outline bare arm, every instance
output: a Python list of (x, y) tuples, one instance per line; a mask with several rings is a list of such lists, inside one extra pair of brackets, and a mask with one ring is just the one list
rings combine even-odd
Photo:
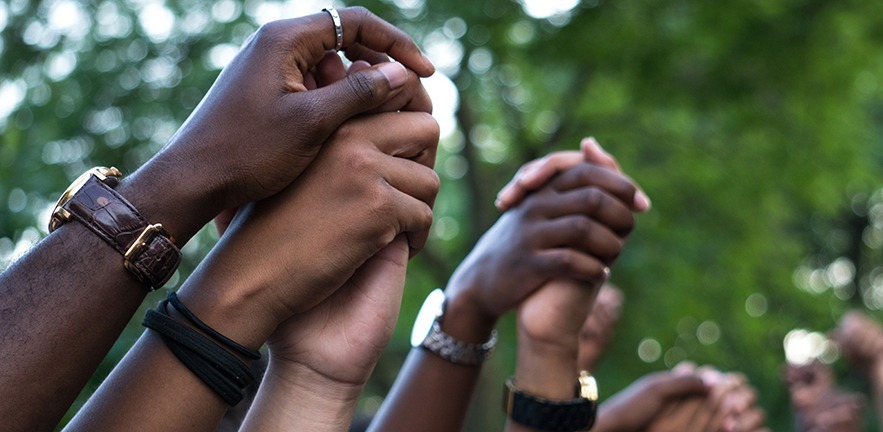
[[(594, 165), (584, 164), (572, 168), (545, 188), (528, 196), (523, 203), (505, 213), (485, 235), (455, 272), (446, 288), (447, 305), (441, 324), (442, 331), (461, 341), (475, 343), (487, 341), (499, 317), (525, 299), (551, 278), (561, 275), (581, 280), (600, 280), (618, 253), (622, 238), (631, 230), (633, 219), (631, 214), (636, 188), (632, 182), (617, 172)], [(445, 431), (460, 430), (481, 367), (454, 364), (421, 348), (411, 351), (391, 391), (371, 425), (371, 430), (390, 431), (419, 429)]]
[[(181, 245), (222, 209), (271, 196), (291, 183), (310, 163), (327, 137), (350, 117), (400, 96), (408, 75), (404, 67), (395, 64), (375, 66), (322, 91), (304, 92), (303, 76), (324, 57), (325, 50), (334, 46), (335, 38), (327, 13), (303, 18), (265, 25), (222, 74), (203, 102), (174, 137), (168, 146), (138, 171), (125, 179), (116, 190), (129, 200), (150, 223), (162, 223)], [(144, 297), (145, 289), (123, 269), (121, 255), (74, 221), (61, 227), (0, 275), (0, 395), (0, 416), (9, 430), (47, 430), (54, 427), (87, 380)], [(341, 10), (346, 46), (358, 41), (363, 45), (381, 50), (391, 46), (389, 54), (422, 76), (432, 74), (432, 67), (406, 35), (359, 7)]]
[[(438, 188), (438, 178), (430, 167), (439, 133), (435, 121), (426, 113), (390, 113), (358, 118), (340, 128), (301, 178), (271, 199), (243, 207), (218, 245), (179, 291), (179, 297), (198, 317), (226, 336), (250, 348), (258, 348), (288, 318), (311, 314), (331, 296), (362, 266), (400, 234), (425, 231), (431, 221), (431, 206)], [(115, 430), (119, 424), (130, 425), (127, 430), (213, 430), (226, 407), (222, 400), (191, 374), (189, 370), (170, 353), (152, 330), (147, 332), (69, 426), (71, 430)], [(277, 361), (271, 360), (269, 377), (277, 376)], [(422, 163), (406, 159), (424, 154)], [(316, 343), (322, 339), (314, 336), (307, 340)], [(393, 133), (380, 125), (390, 125)], [(303, 385), (309, 381), (293, 380)], [(322, 396), (316, 391), (309, 396)]]

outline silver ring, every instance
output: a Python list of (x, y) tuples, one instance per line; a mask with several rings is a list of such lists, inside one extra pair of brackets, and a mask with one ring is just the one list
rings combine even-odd
[(326, 12), (330, 15), (332, 20), (335, 27), (336, 41), (335, 51), (340, 51), (343, 47), (343, 32), (341, 19), (339, 14), (333, 6), (328, 6), (321, 11)]

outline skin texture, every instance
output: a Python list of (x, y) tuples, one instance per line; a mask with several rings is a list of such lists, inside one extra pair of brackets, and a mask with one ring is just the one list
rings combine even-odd
[[(373, 256), (336, 292), (318, 305), (283, 322), (269, 338), (270, 364), (254, 404), (249, 411), (242, 430), (288, 430), (333, 431), (344, 430), (349, 426), (359, 395), (392, 335), (400, 308), (409, 251), (405, 235), (398, 235), (392, 243)], [(316, 69), (317, 85), (325, 85), (369, 67), (366, 62), (355, 62), (347, 72), (337, 56), (332, 55)], [(405, 108), (425, 112), (432, 110), (427, 98), (418, 98)], [(400, 125), (389, 123), (388, 127), (406, 130), (416, 124)], [(418, 152), (413, 158), (421, 159), (435, 152)], [(407, 152), (398, 154), (407, 158)]]
[[(362, 8), (340, 9), (346, 47), (353, 58), (366, 58), (373, 65), (389, 54), (401, 63), (372, 66), (330, 87), (308, 91), (305, 79), (334, 45), (335, 38), (326, 13), (264, 25), (229, 65), (187, 121), (161, 152), (116, 187), (151, 223), (162, 223), (181, 245), (222, 210), (268, 197), (282, 190), (300, 176), (332, 134), (350, 117), (394, 103), (402, 107), (415, 98), (417, 76), (429, 76), (434, 70), (409, 37)], [(79, 223), (68, 223), (50, 235), (0, 275), (0, 399), (5, 401), (0, 408), (5, 430), (41, 431), (53, 429), (144, 298), (146, 291), (122, 266), (120, 255)], [(428, 225), (409, 233), (412, 252), (421, 247)], [(386, 229), (393, 233), (399, 225), (393, 223)]]
[(263, 384), (241, 430), (341, 431), (348, 428), (359, 396), (376, 363), (392, 335), (400, 306), (404, 285), (408, 254), (407, 242), (401, 235), (394, 242), (370, 259), (346, 284), (320, 305), (283, 323), (269, 340), (271, 359)]
[[(579, 152), (566, 152), (549, 155), (550, 160), (566, 159), (572, 163), (568, 169), (545, 186), (528, 195), (516, 206), (507, 211), (481, 239), (470, 254), (457, 268), (447, 285), (445, 313), (441, 323), (442, 330), (460, 340), (475, 343), (486, 342), (499, 316), (524, 302), (556, 276), (565, 275), (579, 281), (579, 292), (586, 296), (585, 307), (591, 307), (592, 288), (606, 279), (605, 268), (614, 262), (633, 223), (634, 195), (638, 189), (631, 180), (609, 168), (585, 162), (583, 157), (575, 158), (565, 155)], [(443, 431), (460, 430), (481, 367), (453, 364), (423, 349), (412, 349), (393, 387), (368, 430), (375, 431)], [(575, 372), (568, 374), (567, 388), (572, 391)], [(576, 350), (576, 335), (568, 350)], [(581, 324), (586, 316), (583, 312), (576, 322)], [(575, 364), (568, 369), (575, 371)]]
[[(300, 328), (299, 335), (323, 334), (305, 323), (311, 313), (323, 322), (322, 305), (313, 308), (350, 279), (346, 289), (333, 302), (344, 305), (347, 294), (357, 297), (353, 287), (368, 286), (374, 265), (399, 262), (408, 257), (403, 239), (389, 246), (401, 233), (425, 230), (431, 222), (431, 205), (438, 188), (438, 178), (428, 166), (392, 154), (407, 155), (433, 151), (437, 141), (437, 125), (424, 113), (401, 112), (361, 117), (345, 125), (328, 141), (317, 159), (294, 184), (270, 199), (242, 207), (217, 246), (179, 291), (179, 297), (197, 316), (224, 335), (254, 349), (268, 339), (282, 322)], [(72, 430), (114, 430), (123, 424), (143, 430), (214, 430), (226, 406), (159, 343), (157, 334), (148, 331), (68, 427)], [(376, 133), (391, 124), (394, 130), (407, 130), (401, 135)], [(401, 265), (392, 275), (403, 278)], [(386, 247), (395, 249), (374, 257)], [(411, 127), (395, 127), (400, 120)], [(286, 321), (295, 314), (300, 314), (296, 321)], [(309, 367), (323, 364), (304, 362)], [(341, 340), (330, 336), (327, 341)]]

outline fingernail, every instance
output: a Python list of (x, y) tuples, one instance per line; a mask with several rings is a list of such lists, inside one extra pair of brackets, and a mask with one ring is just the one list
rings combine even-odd
[(646, 212), (650, 209), (652, 205), (648, 196), (642, 191), (638, 190), (635, 194), (634, 199), (634, 205), (635, 209), (642, 212)]
[(378, 69), (386, 78), (391, 88), (396, 89), (402, 87), (405, 83), (407, 81), (408, 73), (407, 69), (400, 63), (396, 62), (388, 62), (390, 63), (385, 63), (378, 67)]

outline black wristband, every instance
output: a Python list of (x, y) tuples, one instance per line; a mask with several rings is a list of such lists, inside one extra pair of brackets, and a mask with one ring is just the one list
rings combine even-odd
[(255, 378), (251, 370), (234, 355), (209, 339), (188, 326), (173, 319), (167, 315), (167, 300), (163, 300), (155, 310), (149, 310), (142, 323), (146, 327), (157, 332), (171, 352), (193, 373), (229, 405), (235, 405), (244, 398), (242, 390), (253, 382)]
[(564, 432), (587, 431), (594, 425), (596, 414), (596, 400), (582, 397), (580, 385), (576, 386), (576, 398), (569, 400), (552, 400), (528, 394), (515, 387), (514, 379), (510, 377), (504, 384), (504, 411), (513, 421), (532, 428), (547, 431)]
[(224, 336), (206, 324), (193, 314), (180, 300), (175, 291), (170, 291), (166, 300), (182, 315), (191, 323), (196, 327), (204, 332), (228, 348), (252, 360), (257, 360), (262, 357), (259, 351), (250, 349)]

